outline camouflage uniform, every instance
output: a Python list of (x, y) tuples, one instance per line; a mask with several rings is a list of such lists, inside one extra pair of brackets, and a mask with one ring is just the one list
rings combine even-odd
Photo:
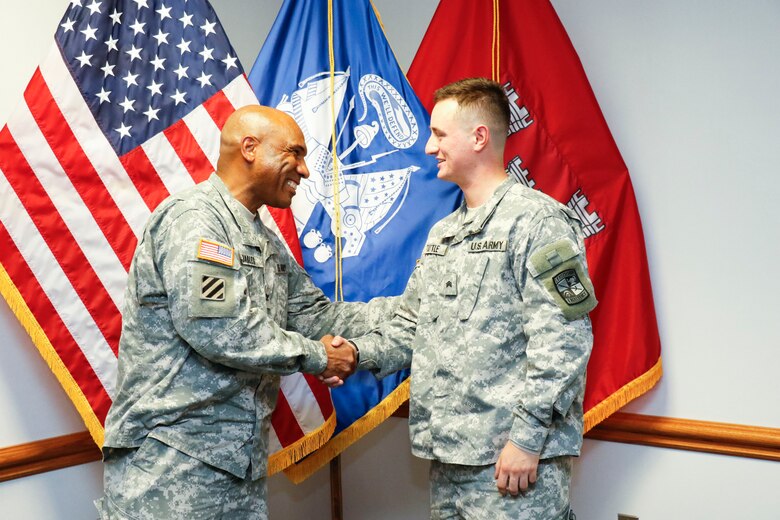
[(537, 470), (537, 484), (533, 485), (516, 497), (502, 496), (498, 493), (493, 478), (495, 469), (494, 465), (478, 466), (471, 466), (448, 464), (432, 461), (430, 474), (431, 488), (431, 518), (437, 520), (463, 519), (472, 520), (483, 520), (488, 517), (492, 520), (570, 520), (569, 497), (569, 490), (572, 461), (570, 455), (541, 460)]
[[(315, 374), (326, 369), (327, 355), (318, 338), (327, 333), (361, 334), (389, 315), (390, 299), (377, 299), (369, 305), (354, 303), (332, 304), (290, 256), (278, 238), (233, 197), (215, 174), (209, 180), (166, 200), (154, 212), (137, 247), (129, 273), (123, 316), (116, 395), (106, 421), (104, 448), (140, 448), (148, 437), (209, 466), (213, 470), (235, 477), (236, 483), (256, 481), (265, 477), (270, 417), (276, 402), (281, 375), (300, 371)], [(115, 497), (108, 485), (115, 476), (106, 475), (106, 508)], [(106, 471), (121, 470), (122, 464), (107, 464)], [(216, 502), (221, 497), (207, 493)]]
[[(543, 194), (506, 179), (484, 205), (472, 211), (473, 219), (464, 222), (467, 212), (464, 206), (436, 224), (430, 233), (423, 255), (403, 296), (395, 318), (370, 335), (354, 340), (360, 349), (360, 368), (372, 370), (379, 378), (410, 365), (412, 370), (409, 424), (413, 455), (451, 465), (492, 467), (507, 441), (544, 459), (578, 455), (581, 447), (585, 372), (592, 345), (591, 325), (587, 313), (597, 304), (587, 272), (582, 232), (573, 212)], [(535, 488), (545, 485), (540, 479)]]

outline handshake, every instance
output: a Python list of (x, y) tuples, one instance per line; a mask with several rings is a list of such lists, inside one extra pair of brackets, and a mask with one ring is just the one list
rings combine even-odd
[(325, 335), (319, 340), (324, 344), (328, 359), (326, 368), (322, 373), (317, 376), (319, 380), (331, 388), (341, 386), (346, 378), (350, 376), (357, 368), (357, 356), (358, 352), (355, 346), (344, 338), (339, 336)]

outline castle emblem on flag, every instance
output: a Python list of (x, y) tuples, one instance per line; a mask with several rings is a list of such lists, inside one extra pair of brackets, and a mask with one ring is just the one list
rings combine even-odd
[(507, 134), (509, 136), (528, 127), (534, 122), (527, 107), (519, 104), (519, 96), (510, 82), (508, 82), (503, 85), (504, 90), (509, 102), (510, 112), (510, 123)]
[[(406, 101), (392, 85), (377, 74), (365, 74), (359, 81), (356, 94), (350, 98), (344, 116), (334, 128), (330, 111), (331, 95), (337, 116), (341, 115), (350, 76), (349, 68), (345, 71), (336, 72), (332, 92), (329, 71), (316, 74), (300, 82), (296, 91), (283, 95), (277, 107), (294, 118), (303, 132), (308, 150), (306, 161), (311, 177), (302, 180), (299, 190), (301, 194), (292, 201), (298, 234), (300, 237), (317, 205), (321, 204), (332, 220), (331, 229), (335, 232), (337, 215), (334, 199), (334, 168), (331, 144), (335, 131), (338, 156), (340, 216), (342, 237), (345, 241), (342, 250), (342, 257), (353, 257), (359, 255), (368, 232), (380, 233), (402, 207), (408, 193), (411, 174), (421, 168), (416, 164), (402, 164), (399, 169), (397, 156), (393, 168), (382, 168), (384, 157), (413, 146), (419, 137), (418, 123)], [(303, 247), (314, 249), (314, 259), (322, 264), (332, 256), (332, 247), (325, 243), (320, 232), (313, 229), (301, 237)], [(365, 149), (380, 142), (385, 144), (384, 151), (372, 154), (369, 160), (350, 162), (349, 155), (358, 148)], [(354, 122), (355, 100), (359, 95), (361, 116)], [(352, 138), (343, 135), (347, 127), (351, 128)], [(381, 131), (383, 139), (377, 139)]]
[(590, 202), (587, 197), (583, 194), (581, 189), (577, 189), (568, 202), (567, 206), (576, 212), (582, 224), (585, 237), (590, 237), (600, 232), (605, 229), (605, 225), (601, 218), (596, 211), (590, 212), (586, 209)]

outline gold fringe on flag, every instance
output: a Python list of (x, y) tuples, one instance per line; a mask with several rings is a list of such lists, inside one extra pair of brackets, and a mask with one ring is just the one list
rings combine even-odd
[(321, 446), (331, 438), (336, 426), (336, 415), (334, 410), (329, 417), (320, 427), (306, 435), (292, 444), (270, 455), (268, 461), (268, 476), (273, 475), (287, 468)]
[(663, 373), (661, 357), (659, 358), (655, 365), (646, 372), (623, 386), (585, 413), (584, 418), (584, 431), (587, 432), (618, 410), (634, 399), (651, 389), (660, 379)]
[(32, 313), (5, 269), (0, 262), (0, 292), (8, 304), (11, 310), (28, 334), (41, 355), (76, 408), (94, 441), (98, 447), (102, 447), (104, 439), (104, 430), (103, 426), (95, 414), (90, 404), (71, 374), (64, 364), (35, 317)]
[(342, 452), (351, 445), (391, 416), (409, 397), (409, 382), (408, 378), (384, 399), (362, 417), (353, 423), (323, 446), (297, 464), (291, 466), (284, 470), (285, 475), (295, 484), (299, 484)]

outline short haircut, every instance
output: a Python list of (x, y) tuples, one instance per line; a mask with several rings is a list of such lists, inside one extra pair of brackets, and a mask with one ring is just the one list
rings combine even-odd
[(503, 88), (499, 83), (485, 78), (476, 77), (463, 79), (444, 86), (434, 92), (434, 103), (449, 99), (454, 99), (461, 109), (468, 109), (487, 117), (494, 131), (498, 131), (505, 140), (510, 122), (510, 112), (509, 103)]

